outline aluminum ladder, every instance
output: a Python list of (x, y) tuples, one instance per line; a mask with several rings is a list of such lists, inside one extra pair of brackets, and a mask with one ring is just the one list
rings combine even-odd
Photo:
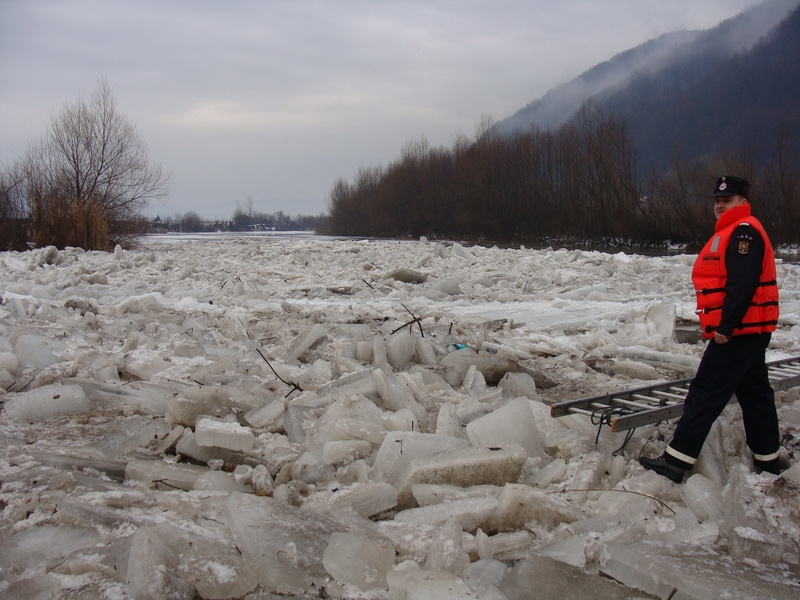
[[(551, 417), (561, 417), (570, 414), (580, 414), (589, 416), (594, 424), (609, 426), (613, 432), (629, 431), (638, 427), (680, 417), (683, 412), (683, 405), (692, 377), (643, 387), (574, 400), (566, 401), (551, 405)], [(770, 382), (775, 391), (784, 390), (800, 385), (800, 356), (767, 362)]]

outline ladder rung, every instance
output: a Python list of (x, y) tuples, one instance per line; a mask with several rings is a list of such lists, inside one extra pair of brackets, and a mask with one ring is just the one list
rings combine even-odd
[(634, 394), (630, 397), (633, 399), (640, 400), (642, 400), (648, 403), (658, 403), (657, 399), (650, 396), (639, 394)]
[(620, 398), (610, 398), (612, 405), (620, 405), (632, 408), (635, 408), (643, 410), (649, 410), (653, 408), (653, 406), (649, 404), (643, 404)]
[(685, 394), (677, 394), (655, 389), (653, 393), (666, 398), (683, 401), (685, 398)]

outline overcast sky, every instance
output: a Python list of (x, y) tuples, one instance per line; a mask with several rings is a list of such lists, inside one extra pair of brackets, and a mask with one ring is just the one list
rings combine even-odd
[(0, 0), (0, 163), (9, 164), (47, 130), (50, 116), (81, 95), (89, 96), (102, 76), (108, 81), (120, 108), (136, 125), (153, 159), (172, 175), (169, 201), (150, 205), (148, 214), (172, 215), (194, 211), (207, 218), (228, 218), (251, 197), (255, 211), (315, 214), (327, 211), (327, 195), (338, 176), (351, 180), (359, 168), (393, 162), (407, 141), (424, 136), (432, 146), (450, 146), (456, 134), (471, 136), (484, 114), (498, 121), (604, 60), (662, 34), (682, 29), (706, 29), (760, 2), (756, 0), (249, 0)]

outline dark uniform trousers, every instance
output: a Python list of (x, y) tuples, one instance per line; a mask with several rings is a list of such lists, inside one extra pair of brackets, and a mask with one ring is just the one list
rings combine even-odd
[[(778, 420), (774, 399), (774, 392), (768, 381), (768, 369), (765, 363), (765, 352), (771, 338), (771, 333), (733, 335), (726, 344), (718, 344), (712, 339), (708, 344), (695, 377), (691, 383), (684, 404), (683, 415), (676, 428), (670, 448), (691, 458), (697, 458), (715, 420), (722, 412), (731, 398), (735, 394), (742, 411), (747, 444), (754, 455), (766, 456), (777, 452), (780, 447)], [(683, 467), (689, 470), (692, 465), (684, 462)]]

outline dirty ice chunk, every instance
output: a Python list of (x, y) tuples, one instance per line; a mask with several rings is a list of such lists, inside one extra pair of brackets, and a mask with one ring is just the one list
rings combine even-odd
[(579, 509), (572, 506), (560, 497), (548, 494), (520, 484), (509, 484), (504, 487), (498, 498), (498, 506), (493, 519), (491, 530), (503, 532), (514, 531), (522, 529), (526, 522), (534, 521), (546, 527), (552, 527), (562, 523), (569, 523), (581, 520), (583, 516)]
[(202, 474), (208, 471), (206, 467), (188, 464), (172, 464), (160, 461), (134, 460), (127, 464), (125, 472), (125, 480), (141, 482), (149, 485), (155, 483), (160, 489), (173, 490), (178, 489), (189, 490), (193, 489), (197, 479)]
[(10, 580), (9, 574), (19, 572), (29, 567), (36, 567), (40, 565), (48, 567), (61, 560), (73, 551), (83, 548), (91, 547), (101, 542), (100, 534), (92, 527), (74, 526), (64, 525), (60, 526), (48, 525), (41, 525), (32, 527), (20, 532), (0, 538), (0, 573), (6, 581)]
[(751, 527), (738, 526), (733, 528), (728, 537), (728, 552), (730, 556), (739, 561), (754, 560), (768, 564), (780, 562), (786, 547), (780, 538), (763, 533)]
[(718, 597), (723, 589), (727, 598), (769, 598), (773, 600), (788, 600), (797, 598), (797, 583), (780, 572), (778, 568), (767, 565), (752, 566), (746, 563), (731, 561), (729, 557), (718, 553), (715, 549), (686, 544), (665, 544), (661, 542), (605, 543), (600, 558), (601, 572), (627, 586), (645, 591), (662, 598), (671, 596), (698, 600)]
[(625, 587), (616, 582), (601, 575), (587, 572), (583, 569), (543, 556), (533, 556), (517, 562), (496, 586), (511, 600), (521, 600), (529, 597), (532, 589), (536, 590), (539, 598), (602, 598), (606, 600), (643, 600), (648, 597), (634, 589)]
[(493, 485), (501, 485), (518, 480), (527, 456), (525, 450), (518, 445), (510, 444), (504, 447), (482, 448), (469, 448), (455, 452), (449, 452), (426, 458), (416, 459), (411, 462), (399, 478), (396, 486), (398, 490), (398, 507), (407, 508), (415, 503), (412, 492), (412, 485), (419, 483), (437, 483), (457, 485), (463, 487), (486, 484)]
[(141, 527), (133, 535), (127, 567), (127, 589), (129, 594), (137, 600), (146, 600), (154, 598), (168, 598), (176, 600), (192, 600), (195, 596), (194, 588), (181, 579), (173, 575), (179, 560), (178, 556), (151, 527)]
[(337, 531), (347, 531), (347, 526), (327, 515), (323, 515), (268, 497), (231, 493), (226, 502), (223, 518), (232, 531), (243, 554), (253, 563), (265, 591), (299, 596), (310, 595), (324, 585), (329, 576), (322, 563), (322, 557), (332, 534)]
[(428, 457), (447, 452), (457, 451), (468, 447), (467, 440), (447, 437), (440, 435), (408, 431), (397, 431), (386, 434), (375, 456), (374, 465), (375, 478), (380, 481), (384, 481), (395, 484), (398, 478), (407, 467), (413, 459)]

